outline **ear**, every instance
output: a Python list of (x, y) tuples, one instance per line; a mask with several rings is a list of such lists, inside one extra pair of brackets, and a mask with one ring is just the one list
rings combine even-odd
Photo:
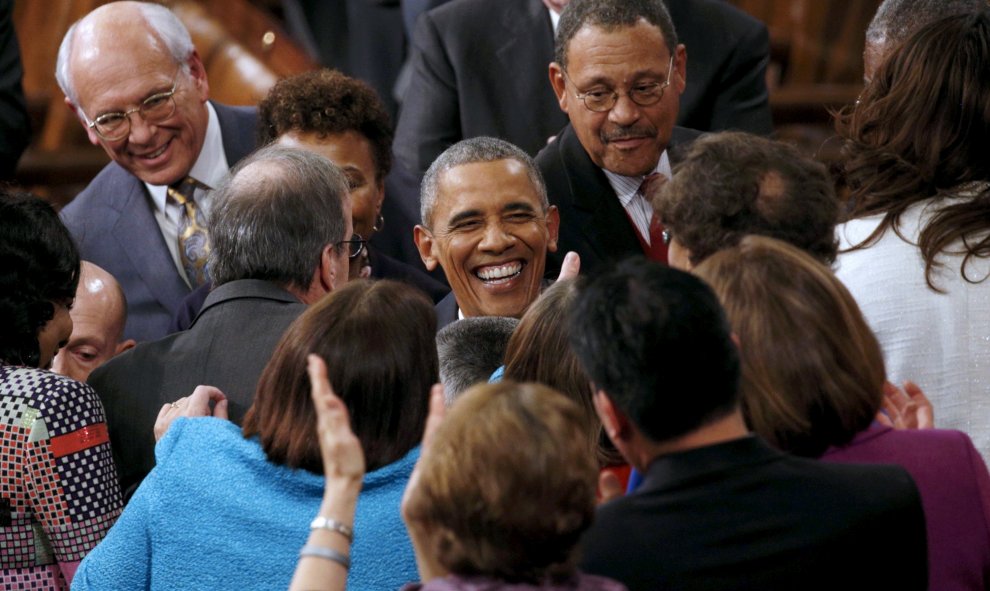
[(686, 48), (683, 44), (679, 44), (676, 48), (675, 53), (674, 66), (677, 75), (671, 83), (676, 89), (678, 95), (683, 93), (686, 87), (686, 71), (687, 53)]
[(118, 355), (123, 352), (132, 348), (136, 345), (136, 341), (132, 339), (128, 339), (118, 343), (115, 349), (114, 356)]
[(376, 214), (380, 214), (385, 194), (385, 189), (384, 178), (380, 181), (376, 181), (376, 192), (374, 198), (374, 202)]
[(606, 392), (600, 389), (595, 389), (593, 396), (593, 404), (607, 434), (612, 441), (618, 446), (629, 436), (631, 423), (628, 418), (622, 411), (617, 408), (608, 396)]
[(333, 291), (336, 285), (342, 284), (341, 278), (337, 277), (337, 267), (334, 263), (334, 257), (336, 256), (335, 247), (332, 245), (326, 245), (323, 250), (320, 259), (320, 265), (318, 272), (319, 287), (323, 290), (324, 293), (329, 293)]
[(439, 262), (434, 252), (435, 240), (430, 230), (421, 225), (416, 225), (414, 229), (414, 241), (419, 252), (421, 258), (427, 270), (434, 271), (437, 267)]
[(88, 126), (81, 111), (78, 106), (73, 103), (67, 96), (64, 100), (65, 104), (74, 114), (83, 126), (86, 131), (88, 138), (92, 145), (96, 146), (100, 146), (100, 139), (93, 129)]
[(546, 219), (546, 223), (548, 231), (548, 237), (547, 250), (550, 252), (556, 252), (559, 233), (559, 227), (560, 221), (558, 208), (555, 206), (550, 206), (547, 211)]
[(189, 68), (189, 74), (193, 81), (194, 85), (198, 92), (201, 101), (206, 102), (209, 97), (209, 86), (205, 67), (197, 51), (194, 49), (187, 61)]
[(568, 96), (566, 92), (566, 82), (563, 73), (563, 69), (557, 62), (552, 62), (549, 66), (549, 77), (551, 85), (557, 98), (560, 109), (566, 113), (568, 110)]

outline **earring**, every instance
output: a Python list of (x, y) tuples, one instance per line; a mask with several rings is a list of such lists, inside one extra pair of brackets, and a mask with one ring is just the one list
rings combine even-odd
[(384, 227), (385, 221), (384, 216), (380, 213), (378, 213), (373, 226), (372, 230), (376, 232), (380, 232)]

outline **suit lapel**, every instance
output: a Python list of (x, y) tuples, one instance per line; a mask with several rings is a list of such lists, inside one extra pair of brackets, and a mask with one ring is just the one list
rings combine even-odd
[(572, 129), (569, 125), (561, 135), (560, 155), (567, 170), (570, 194), (574, 197), (574, 207), (575, 219), (569, 223), (576, 223), (589, 245), (602, 260), (613, 260), (620, 259), (634, 252), (642, 252), (642, 248), (634, 234), (628, 218), (603, 172), (590, 158)]
[(211, 102), (217, 115), (218, 121), (221, 129), (222, 141), (226, 158), (229, 166), (233, 166), (252, 151), (255, 145), (256, 121), (253, 115), (243, 114), (234, 108)]
[[(125, 253), (136, 271), (149, 290), (164, 308), (174, 313), (175, 308), (191, 290), (181, 278), (153, 213), (154, 208), (142, 182), (135, 177), (130, 177), (133, 181), (122, 208), (128, 215), (121, 215), (114, 221), (112, 234), (121, 252)], [(150, 240), (156, 240), (160, 243), (155, 247), (147, 246)], [(147, 245), (142, 248), (134, 248), (139, 244)]]
[[(499, 24), (502, 31), (492, 36), (504, 40), (495, 53), (501, 71), (506, 73), (497, 89), (502, 98), (494, 104), (510, 105), (516, 104), (521, 106), (514, 110), (509, 124), (519, 130), (514, 137), (530, 137), (534, 130), (551, 129), (553, 134), (567, 123), (566, 115), (560, 110), (548, 78), (548, 67), (553, 58), (553, 29), (547, 9), (540, 0), (496, 0), (504, 3)], [(543, 148), (541, 143), (534, 151)], [(528, 151), (531, 147), (519, 146)]]

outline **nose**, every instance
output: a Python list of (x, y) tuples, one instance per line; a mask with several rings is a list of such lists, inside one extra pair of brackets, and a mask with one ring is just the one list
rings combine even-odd
[(631, 124), (638, 120), (640, 116), (640, 108), (630, 97), (627, 93), (621, 93), (617, 99), (615, 104), (609, 112), (608, 118), (611, 122), (621, 126), (626, 126)]
[(479, 244), (478, 248), (488, 253), (495, 254), (500, 254), (511, 248), (515, 243), (515, 236), (510, 233), (501, 223), (488, 223), (485, 229), (482, 240)]
[(138, 111), (128, 112), (129, 124), (130, 122), (129, 142), (137, 144), (148, 144), (154, 135), (155, 127), (144, 119)]

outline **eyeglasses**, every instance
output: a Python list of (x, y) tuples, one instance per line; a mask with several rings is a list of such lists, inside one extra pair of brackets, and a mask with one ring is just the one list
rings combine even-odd
[(149, 124), (159, 123), (172, 116), (176, 108), (174, 97), (176, 91), (178, 72), (177, 72), (170, 90), (152, 95), (145, 99), (140, 106), (123, 112), (115, 112), (107, 113), (97, 116), (93, 121), (88, 123), (88, 127), (96, 132), (103, 139), (109, 141), (116, 141), (128, 136), (131, 129), (130, 114), (137, 113)]
[(366, 247), (367, 241), (358, 234), (354, 233), (351, 238), (351, 239), (335, 243), (335, 247), (339, 248), (344, 245), (347, 245), (347, 254), (349, 259), (353, 259), (359, 256)]
[[(672, 54), (668, 66), (668, 73), (666, 81), (662, 83), (655, 82), (638, 84), (625, 93), (637, 106), (649, 106), (657, 103), (662, 99), (665, 89), (670, 85), (673, 68), (673, 61), (674, 57)], [(600, 90), (593, 90), (583, 93), (575, 92), (575, 96), (582, 101), (587, 109), (594, 112), (605, 112), (611, 110), (617, 103), (620, 93), (613, 90), (602, 89)], [(562, 70), (564, 77), (572, 86), (576, 86), (570, 79), (565, 70)]]

